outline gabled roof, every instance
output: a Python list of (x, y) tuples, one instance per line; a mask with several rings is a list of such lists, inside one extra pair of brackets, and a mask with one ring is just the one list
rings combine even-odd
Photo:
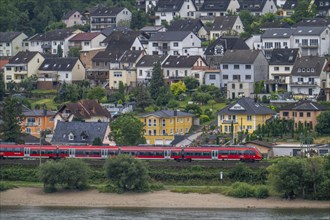
[(27, 41), (53, 41), (57, 40), (57, 41), (61, 40), (65, 40), (67, 38), (72, 35), (75, 30), (76, 29), (55, 29), (57, 30), (50, 31), (43, 34), (37, 34), (27, 39)]
[(142, 117), (154, 116), (162, 118), (179, 117), (193, 117), (196, 115), (185, 112), (174, 110), (160, 110), (152, 113), (148, 113), (141, 116)]
[(314, 102), (310, 100), (301, 100), (298, 102), (294, 103), (281, 107), (280, 110), (285, 110), (310, 111), (324, 111), (329, 109), (327, 107), (322, 105), (317, 102)]
[(130, 50), (126, 50), (122, 56), (120, 57), (120, 61), (118, 62), (127, 63), (136, 63), (140, 57), (144, 52), (143, 50), (136, 50), (132, 51)]
[(319, 27), (326, 26), (330, 25), (330, 19), (328, 18), (310, 18), (308, 19), (303, 19), (297, 23), (293, 25), (294, 27), (305, 26)]
[(310, 56), (304, 56), (302, 57), (297, 59), (297, 60), (294, 65), (292, 70), (291, 75), (298, 76), (320, 76), (321, 73), (325, 64), (326, 60), (324, 57)]
[(155, 12), (176, 12), (180, 10), (184, 2), (184, 0), (159, 0), (156, 6)]
[(220, 51), (216, 51), (218, 50), (218, 48), (222, 47), (224, 52), (227, 50), (249, 50), (249, 48), (243, 39), (237, 36), (222, 36), (216, 40), (209, 45), (205, 51), (204, 55), (215, 55)]
[(80, 59), (76, 58), (46, 58), (39, 68), (39, 71), (72, 71), (75, 65), (78, 61)]
[(124, 7), (100, 7), (90, 13), (90, 16), (117, 16), (117, 14), (121, 12), (121, 11), (125, 9)]
[(166, 58), (168, 56), (164, 55), (146, 55), (144, 56), (140, 59), (136, 65), (138, 67), (152, 67), (158, 62), (162, 63)]
[(79, 33), (77, 34), (68, 41), (90, 41), (96, 37), (100, 35), (104, 35), (102, 33), (98, 32), (90, 32), (86, 33)]
[(104, 51), (99, 51), (92, 59), (93, 62), (117, 62), (126, 50), (113, 50), (115, 51), (110, 50), (106, 50)]
[(136, 39), (137, 38), (141, 35), (141, 32), (139, 31), (123, 31), (125, 32), (119, 31), (114, 31), (105, 39), (104, 39), (102, 43), (106, 43), (107, 45), (107, 49), (110, 50), (129, 50), (132, 45)]
[(44, 109), (40, 110), (36, 109), (32, 110), (26, 107), (22, 109), (22, 115), (25, 117), (36, 117), (51, 116), (49, 117), (55, 116), (56, 112), (51, 111), (47, 110), (42, 110)]
[(102, 29), (101, 33), (107, 37), (115, 31), (119, 31), (125, 33), (129, 32), (127, 31), (131, 31), (133, 30), (128, 27), (122, 26), (123, 27), (119, 26), (111, 25), (113, 26), (107, 27), (109, 28)]
[(224, 64), (253, 64), (256, 59), (260, 53), (262, 53), (261, 51), (253, 50), (227, 50), (224, 55), (221, 62)]
[(229, 5), (231, 1), (232, 0), (221, 0), (223, 1), (215, 0), (204, 0), (204, 2), (200, 9), (198, 10), (203, 11), (227, 11)]
[(275, 21), (277, 22), (263, 22), (265, 23), (261, 24), (260, 29), (267, 29), (282, 28), (291, 28), (291, 27), (288, 23), (284, 22), (279, 22)]
[(17, 53), (14, 57), (10, 58), (8, 64), (6, 65), (15, 64), (26, 64), (30, 62), (39, 52), (22, 51), (21, 51)]
[(313, 27), (303, 26), (301, 27), (297, 27), (293, 33), (293, 35), (319, 35), (326, 29), (328, 28), (326, 26), (320, 27)]
[(8, 43), (15, 39), (17, 37), (24, 32), (0, 32), (0, 42), (3, 42)]
[(201, 56), (196, 55), (194, 56), (169, 56), (164, 62), (162, 66), (164, 68), (192, 68), (199, 58), (201, 58)]
[(298, 1), (299, 0), (286, 0), (283, 6), (282, 7), (283, 10), (293, 10), (297, 7)]
[(273, 29), (267, 29), (261, 36), (261, 38), (290, 38), (290, 37), (293, 33), (295, 31), (294, 29), (286, 28), (277, 28)]
[(193, 34), (192, 33), (191, 31), (168, 31), (164, 32), (160, 32), (156, 33), (152, 36), (150, 37), (149, 41), (181, 41), (185, 39), (189, 34)]
[(167, 31), (190, 31), (196, 33), (204, 26), (202, 22), (198, 19), (187, 19), (183, 20), (179, 20), (173, 21), (173, 22), (168, 28), (167, 26)]
[(265, 106), (255, 101), (254, 99), (246, 97), (243, 97), (236, 102), (227, 106), (219, 111), (218, 110), (218, 114), (223, 115), (235, 115), (239, 114), (248, 115), (272, 115), (276, 114), (276, 112)]
[(280, 49), (277, 48), (272, 51), (271, 58), (269, 61), (269, 65), (294, 65), (295, 62), (298, 56), (299, 49), (288, 49), (290, 48)]
[(240, 5), (240, 10), (247, 10), (253, 12), (262, 12), (263, 9), (267, 1), (271, 1), (269, 0), (238, 0)]
[(63, 20), (68, 19), (76, 12), (79, 12), (81, 14), (78, 10), (71, 10), (67, 12), (66, 12), (62, 18)]
[(220, 17), (215, 17), (211, 30), (229, 30), (233, 29), (233, 27), (235, 23), (238, 18), (238, 16), (218, 16)]
[(164, 28), (164, 26), (160, 25), (156, 26), (146, 26), (140, 29), (140, 31), (145, 32), (158, 32), (160, 30)]
[[(59, 121), (56, 126), (53, 137), (52, 141), (53, 145), (55, 143), (71, 143), (88, 144), (92, 144), (95, 138), (99, 138), (103, 141), (104, 138), (107, 132), (109, 125), (107, 122), (81, 122), (77, 121), (65, 122)], [(69, 140), (69, 138), (70, 134), (74, 136), (74, 140)], [(84, 138), (85, 140), (82, 139)]]

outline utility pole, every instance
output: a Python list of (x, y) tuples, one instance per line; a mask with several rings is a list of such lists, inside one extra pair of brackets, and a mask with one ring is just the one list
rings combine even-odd
[(42, 155), (41, 157), (42, 143), (42, 130), (40, 130), (40, 145), (39, 154), (40, 152), (39, 156), (40, 154), (39, 161), (39, 165), (41, 165), (41, 159)]

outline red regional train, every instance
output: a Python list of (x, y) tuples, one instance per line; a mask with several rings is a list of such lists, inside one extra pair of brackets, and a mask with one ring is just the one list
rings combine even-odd
[(186, 147), (182, 148), (178, 147), (162, 147), (140, 146), (56, 146), (46, 145), (42, 146), (38, 145), (24, 145), (0, 144), (0, 158), (4, 159), (7, 158), (41, 158), (49, 158), (53, 159), (62, 158), (79, 158), (100, 159), (104, 159), (110, 157), (114, 157), (120, 154), (127, 154), (140, 159), (163, 159), (180, 161), (185, 160), (185, 161), (200, 160), (232, 160), (249, 161), (253, 162), (262, 160), (262, 155), (255, 147), (237, 146), (227, 147), (216, 146), (194, 147)]

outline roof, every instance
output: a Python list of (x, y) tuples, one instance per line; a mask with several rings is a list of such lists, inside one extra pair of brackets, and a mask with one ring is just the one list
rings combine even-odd
[(160, 110), (152, 113), (148, 113), (141, 116), (142, 117), (154, 116), (162, 118), (177, 117), (193, 117), (196, 115), (185, 112), (174, 110)]
[(250, 143), (253, 144), (261, 146), (268, 148), (273, 148), (273, 144), (266, 142), (258, 140), (254, 140), (252, 141), (248, 141), (243, 145), (249, 145)]
[(24, 32), (0, 32), (0, 42), (4, 42), (8, 43), (15, 39), (17, 37)]
[(269, 65), (294, 65), (295, 62), (298, 56), (299, 49), (288, 49), (290, 48), (281, 49), (277, 48), (272, 51), (271, 58), (269, 61)]
[(41, 109), (41, 110), (36, 109), (32, 110), (27, 108), (23, 108), (22, 113), (23, 116), (28, 117), (36, 117), (51, 116), (55, 116), (56, 112)]
[(240, 5), (240, 10), (247, 10), (251, 12), (262, 12), (263, 9), (265, 5), (268, 0), (238, 0), (238, 1)]
[(330, 58), (324, 68), (324, 71), (329, 72), (330, 72)]
[(100, 7), (90, 13), (90, 16), (115, 16), (123, 10), (126, 8), (123, 7)]
[(149, 32), (157, 32), (165, 27), (161, 25), (157, 26), (146, 26), (140, 29), (140, 31)]
[(218, 110), (218, 114), (223, 115), (235, 115), (239, 114), (248, 115), (272, 115), (276, 114), (276, 112), (265, 106), (255, 101), (254, 99), (246, 97), (243, 97), (236, 102), (227, 106), (219, 111)]
[(303, 19), (297, 23), (292, 26), (296, 26), (294, 27), (303, 26), (311, 26), (315, 27), (317, 26), (321, 27), (322, 26), (326, 26), (330, 25), (330, 19), (328, 18), (305, 18), (307, 19)]
[(220, 17), (215, 17), (211, 30), (231, 30), (233, 27), (235, 23), (238, 18), (238, 16), (218, 16)]
[(126, 63), (133, 63), (137, 62), (140, 57), (144, 52), (143, 50), (136, 50), (132, 51), (130, 50), (126, 50), (122, 56), (120, 58), (119, 62)]
[(249, 50), (249, 48), (243, 39), (237, 36), (221, 36), (221, 37), (217, 39), (209, 45), (205, 51), (204, 55), (214, 55), (218, 53), (218, 51), (216, 51), (216, 49), (222, 47), (225, 53), (226, 50)]
[(66, 12), (62, 18), (62, 19), (66, 20), (64, 19), (68, 19), (76, 12), (77, 12), (81, 13), (77, 10), (71, 10), (67, 12)]
[(77, 58), (46, 58), (39, 68), (39, 71), (72, 71), (72, 70), (79, 59)]
[(155, 12), (175, 12), (180, 10), (184, 2), (184, 0), (159, 0), (156, 6)]
[(224, 55), (222, 61), (223, 64), (231, 64), (235, 63), (240, 64), (253, 64), (256, 59), (261, 52), (262, 51), (252, 50), (227, 50)]
[(117, 62), (120, 58), (125, 52), (127, 50), (113, 50), (115, 51), (110, 50), (106, 50), (104, 51), (99, 51), (92, 59), (93, 62)]
[[(40, 138), (33, 136), (30, 134), (24, 133), (26, 134), (21, 135), (19, 139), (25, 143), (23, 144), (39, 145), (40, 143)], [(50, 145), (49, 141), (48, 143), (43, 137), (42, 139), (42, 145)]]
[(188, 31), (196, 33), (204, 26), (202, 22), (198, 19), (186, 19), (184, 20), (179, 20), (173, 21), (169, 27), (167, 27), (167, 31)]
[(261, 36), (261, 38), (290, 38), (290, 37), (294, 31), (294, 29), (286, 28), (276, 28), (274, 29), (267, 29)]
[(320, 27), (313, 27), (303, 26), (301, 27), (297, 27), (293, 33), (293, 35), (319, 35), (326, 29), (328, 28), (326, 26)]
[(227, 11), (229, 4), (232, 1), (230, 0), (221, 0), (223, 1), (215, 0), (204, 0), (204, 2), (199, 11)]
[(96, 37), (102, 34), (103, 35), (102, 33), (98, 32), (90, 32), (86, 33), (79, 33), (77, 34), (68, 41), (90, 41)]
[[(109, 124), (106, 122), (81, 122), (77, 121), (65, 122), (59, 121), (56, 126), (53, 137), (52, 142), (53, 143), (73, 143), (88, 144), (92, 144), (95, 138), (99, 137), (102, 141), (103, 140), (106, 134)], [(74, 140), (69, 140), (70, 133), (74, 135)], [(84, 136), (85, 140), (82, 140)]]
[(9, 61), (7, 65), (14, 64), (26, 64), (30, 62), (38, 53), (39, 52), (22, 51), (19, 52), (13, 57), (9, 59)]
[(322, 105), (317, 102), (314, 102), (310, 100), (301, 100), (298, 102), (286, 105), (279, 109), (280, 110), (290, 110), (307, 111), (324, 111), (329, 109), (327, 107)]
[(165, 61), (162, 66), (164, 68), (169, 68), (173, 67), (178, 68), (190, 68), (194, 66), (194, 65), (201, 56), (196, 55), (194, 56), (169, 56)]
[(131, 31), (133, 30), (128, 27), (122, 26), (123, 27), (119, 26), (111, 25), (113, 26), (107, 27), (109, 28), (102, 29), (101, 33), (106, 36), (108, 36), (115, 31), (118, 31), (126, 33), (129, 31)]
[(294, 10), (296, 7), (298, 3), (298, 0), (286, 0), (283, 6), (282, 5), (282, 9), (287, 10)]
[(165, 60), (167, 56), (165, 55), (146, 55), (144, 56), (140, 59), (136, 65), (138, 67), (153, 67), (158, 61), (162, 63)]
[(260, 29), (266, 29), (281, 28), (291, 28), (291, 27), (288, 23), (284, 22), (280, 22), (276, 21), (277, 22), (265, 22), (261, 24)]
[(305, 57), (298, 58), (294, 65), (292, 70), (291, 75), (296, 76), (320, 76), (321, 73), (325, 64), (326, 60), (324, 57), (310, 56), (303, 56)]
[(67, 38), (72, 35), (75, 30), (76, 29), (55, 29), (57, 30), (50, 31), (43, 34), (37, 34), (27, 39), (27, 41), (53, 41), (57, 40), (57, 41), (66, 39)]
[(181, 41), (185, 39), (188, 35), (192, 33), (191, 31), (167, 31), (165, 32), (158, 32), (154, 34), (154, 35), (150, 37), (149, 41)]
[(136, 39), (137, 38), (141, 35), (141, 32), (139, 31), (114, 31), (105, 39), (104, 39), (102, 43), (106, 43), (107, 45), (107, 49), (110, 50), (129, 50)]

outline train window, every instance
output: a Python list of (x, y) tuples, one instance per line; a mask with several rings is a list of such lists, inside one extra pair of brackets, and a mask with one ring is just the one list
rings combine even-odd
[(210, 156), (212, 154), (209, 152), (203, 152), (203, 156)]
[(238, 150), (237, 153), (239, 155), (243, 155), (243, 152), (240, 150)]
[(55, 152), (51, 150), (47, 150), (46, 153), (47, 154), (53, 154)]
[(180, 152), (173, 152), (172, 150), (171, 155), (174, 156), (179, 156), (180, 154)]
[(229, 153), (230, 155), (234, 155), (238, 153), (235, 153), (238, 151), (234, 150), (230, 150)]
[(225, 150), (219, 150), (219, 154), (222, 155), (228, 155), (229, 151)]
[(35, 150), (33, 150), (32, 149), (31, 154), (39, 154), (39, 151)]
[(0, 152), (6, 152), (6, 148), (0, 148)]
[(249, 155), (256, 155), (256, 153), (254, 151), (250, 150), (246, 150), (244, 153), (244, 154)]
[(92, 151), (92, 155), (100, 155), (100, 151)]

